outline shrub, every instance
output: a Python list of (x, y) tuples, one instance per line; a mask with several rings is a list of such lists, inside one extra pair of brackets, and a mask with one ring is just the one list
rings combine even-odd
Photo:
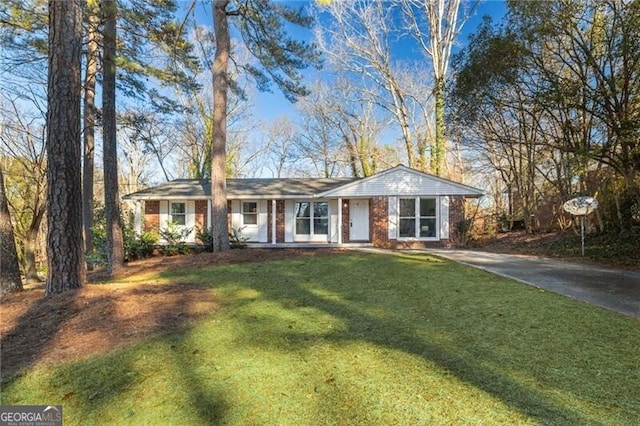
[(210, 228), (198, 228), (196, 232), (196, 239), (200, 242), (199, 247), (202, 251), (213, 252), (213, 237), (212, 232)]
[(142, 233), (140, 236), (133, 235), (125, 239), (125, 254), (127, 261), (146, 258), (151, 256), (159, 238), (156, 233)]
[(166, 228), (161, 229), (159, 233), (161, 238), (165, 240), (166, 244), (161, 247), (161, 249), (164, 255), (170, 256), (178, 254), (188, 254), (190, 251), (185, 241), (188, 236), (192, 231), (192, 228), (181, 228), (174, 222), (169, 222)]
[[(212, 252), (213, 250), (213, 237), (212, 228), (206, 229), (197, 229), (196, 237), (200, 242), (199, 246), (205, 251)], [(247, 244), (248, 238), (242, 236), (241, 232), (243, 228), (235, 229), (237, 228), (231, 228), (228, 233), (230, 246), (232, 249), (241, 248), (246, 248)]]
[(248, 238), (244, 237), (241, 233), (244, 227), (236, 229), (237, 228), (231, 228), (229, 232), (230, 247), (234, 249), (237, 248), (246, 248), (247, 244)]
[(468, 244), (471, 237), (471, 232), (473, 223), (473, 219), (464, 219), (455, 223), (454, 227), (455, 233), (455, 237), (459, 245), (465, 246)]

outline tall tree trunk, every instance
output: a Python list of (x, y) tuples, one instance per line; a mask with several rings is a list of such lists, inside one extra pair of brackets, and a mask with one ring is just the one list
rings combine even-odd
[(213, 9), (216, 49), (213, 66), (213, 98), (214, 103), (213, 116), (213, 129), (211, 167), (212, 219), (213, 251), (225, 251), (229, 249), (226, 188), (226, 139), (227, 125), (228, 65), (230, 50), (230, 39), (226, 8), (229, 2), (215, 0), (213, 4)]
[(435, 142), (431, 150), (431, 160), (430, 162), (431, 172), (438, 176), (440, 176), (444, 171), (444, 161), (446, 156), (445, 135), (445, 98), (444, 77), (440, 77), (435, 84)]
[(40, 278), (37, 272), (36, 249), (38, 242), (38, 235), (45, 209), (39, 208), (34, 211), (34, 216), (29, 227), (26, 231), (24, 241), (24, 273), (26, 282), (39, 282)]
[[(404, 0), (403, 3), (405, 12), (409, 17), (414, 35), (425, 53), (432, 61), (435, 84), (434, 90), (435, 102), (435, 141), (431, 148), (431, 158), (430, 165), (432, 173), (440, 176), (444, 171), (446, 156), (445, 127), (445, 87), (449, 60), (454, 42), (466, 19), (458, 20), (458, 13), (461, 1), (457, 0)], [(428, 37), (425, 37), (422, 21), (417, 17), (420, 12), (426, 17), (429, 26)]]
[(116, 51), (116, 36), (117, 4), (115, 0), (103, 0), (104, 19), (103, 48), (104, 52), (103, 69), (103, 156), (105, 202), (107, 273), (111, 274), (124, 265), (123, 231), (122, 231), (118, 185), (117, 146), (115, 101), (116, 97), (116, 65), (115, 61)]
[[(84, 149), (83, 162), (83, 191), (82, 195), (83, 215), (83, 229), (85, 245), (85, 253), (90, 254), (93, 250), (93, 240), (92, 235), (94, 202), (93, 204), (94, 193), (93, 189), (94, 181), (94, 147), (96, 110), (95, 103), (95, 91), (98, 66), (98, 33), (99, 19), (96, 8), (91, 7), (89, 10), (89, 22), (88, 37), (86, 57), (86, 68), (84, 94), (84, 141), (83, 145)], [(90, 263), (87, 267), (91, 268)]]
[(15, 243), (15, 239), (13, 229), (11, 222), (9, 209), (7, 200), (2, 169), (0, 166), (0, 295), (22, 290), (22, 285)]
[(69, 0), (63, 1), (49, 0), (49, 31), (48, 84), (47, 99), (48, 103), (47, 120), (47, 201), (48, 209), (47, 220), (48, 224), (47, 247), (48, 263), (46, 288), (45, 295), (49, 296), (82, 286), (86, 279), (82, 232), (82, 205), (77, 201), (81, 199), (81, 125), (80, 109), (81, 89), (82, 9), (81, 0)]

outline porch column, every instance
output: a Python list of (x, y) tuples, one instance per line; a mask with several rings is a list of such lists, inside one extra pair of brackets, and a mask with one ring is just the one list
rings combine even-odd
[(276, 244), (276, 216), (277, 218), (276, 211), (276, 200), (272, 198), (271, 203), (271, 228), (272, 244)]
[(212, 230), (212, 201), (211, 197), (208, 197), (207, 200), (207, 230)]
[(343, 207), (342, 202), (342, 198), (339, 197), (338, 200), (338, 220), (337, 218), (338, 224), (338, 244), (342, 244), (342, 229), (343, 231), (342, 222), (342, 211)]

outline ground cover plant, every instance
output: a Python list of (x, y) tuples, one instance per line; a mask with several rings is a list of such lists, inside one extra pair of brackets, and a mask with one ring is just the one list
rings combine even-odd
[(480, 235), (470, 242), (468, 248), (501, 253), (522, 254), (564, 259), (566, 260), (582, 262), (587, 261), (607, 266), (635, 270), (640, 270), (640, 228), (634, 228), (625, 233), (613, 232), (590, 234), (585, 236), (585, 256), (581, 255), (581, 247), (580, 236), (571, 230), (532, 234), (521, 231), (513, 231), (504, 233)]
[[(391, 255), (369, 253), (316, 251), (298, 252), (289, 259), (207, 266), (205, 261), (183, 267), (174, 259), (167, 270), (146, 270), (98, 287), (105, 292), (144, 287), (143, 298), (165, 291), (174, 301), (158, 307), (157, 323), (172, 322), (176, 317), (189, 316), (191, 320), (159, 334), (140, 334), (140, 338), (104, 353), (72, 359), (57, 365), (33, 361), (20, 372), (3, 377), (1, 404), (63, 404), (65, 424), (555, 424), (637, 424), (640, 419), (640, 324), (637, 320), (424, 254), (399, 253)], [(209, 302), (209, 314), (193, 308), (196, 301)], [(239, 250), (247, 261), (247, 252), (259, 260), (261, 251)], [(119, 305), (108, 312), (118, 324)], [(92, 307), (99, 302), (83, 300)], [(41, 352), (56, 349), (52, 344)]]

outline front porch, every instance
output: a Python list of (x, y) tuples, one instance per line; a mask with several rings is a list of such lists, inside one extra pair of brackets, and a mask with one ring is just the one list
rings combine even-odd
[(246, 248), (266, 248), (287, 249), (296, 248), (305, 249), (312, 248), (310, 249), (319, 248), (367, 248), (374, 247), (374, 244), (369, 242), (355, 243), (315, 243), (293, 242), (286, 243), (282, 242), (278, 243), (269, 243), (247, 242)]

